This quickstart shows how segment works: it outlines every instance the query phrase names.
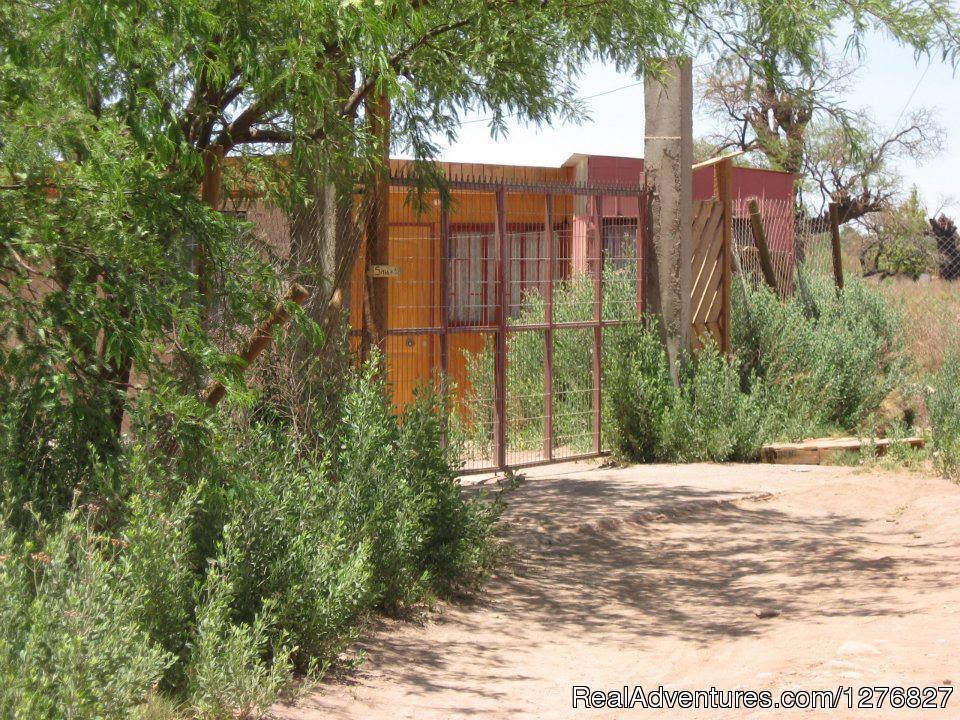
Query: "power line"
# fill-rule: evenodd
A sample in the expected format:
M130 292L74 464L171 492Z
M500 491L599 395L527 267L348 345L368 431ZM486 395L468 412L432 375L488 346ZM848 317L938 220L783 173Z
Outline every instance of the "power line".
M899 114L891 129L891 134L895 134L902 118L913 99L932 65L932 61L928 61L927 67L921 75L904 105Z
M631 83L593 94L577 98L577 101L585 101L612 94L644 84L642 79ZM461 121L457 124L461 126L464 125L489 122L495 119L494 115L490 117ZM713 62L704 62L693 66L692 69L695 70L714 64ZM504 118L516 117L522 115L522 110L502 116Z

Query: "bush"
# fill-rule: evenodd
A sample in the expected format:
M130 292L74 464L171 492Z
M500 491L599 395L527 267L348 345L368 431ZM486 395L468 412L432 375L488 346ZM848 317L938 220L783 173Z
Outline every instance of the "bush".
M386 386L372 363L350 375L334 425L299 434L241 394L226 413L169 421L170 410L159 396L142 395L137 443L108 469L121 482L115 495L54 522L35 518L15 530L4 526L0 565L2 627L0 634L2 716L97 718L129 717L149 699L147 715L166 704L207 719L256 715L278 697L294 668L315 676L337 659L370 613L397 611L444 594L477 587L497 556L493 533L498 505L461 496L454 453L443 446L436 398L425 394L401 415L392 411ZM180 450L177 458L158 453L156 438L174 428ZM162 430L148 427L159 418L168 418ZM102 529L86 532L80 518ZM109 482L91 477L90 483L104 489Z
M765 402L765 394L756 382L745 390L741 388L741 370L738 360L725 358L713 345L709 345L696 354L682 372L679 387L671 390L670 400L664 408L659 453L662 459L674 462L748 460L758 458L761 445L773 435Z
M88 113L56 78L39 75L55 95L20 95L30 72L8 87L0 120L0 329L0 717L88 720L177 713L212 718L252 715L270 704L295 667L312 673L332 662L371 612L392 611L479 582L493 560L495 506L460 496L455 457L442 447L435 403L427 398L402 416L392 413L385 388L370 369L336 378L311 366L320 330L305 311L292 311L309 331L297 344L298 362L287 365L286 389L242 377L245 363L233 353L271 308L291 276L320 280L301 265L278 270L246 235L246 222L207 204L201 194L202 157L165 132L136 131L112 113ZM202 388L214 377L227 383L230 398L214 413L199 399ZM245 202L232 192L264 189L244 164L223 197ZM299 197L304 189L281 182L273 196ZM324 360L332 366L350 353L347 340ZM11 69L40 47L22 43ZM298 407L282 398L298 395Z
M200 717L216 719L259 715L270 706L288 681L289 671L289 650L285 647L271 647L274 601L266 601L251 625L233 621L234 587L218 565L229 565L231 552L228 548L225 555L208 572L197 615L190 651L190 660L187 670L187 695L192 706Z
M765 286L750 290L735 285L732 344L734 350L743 360L743 373L756 375L771 393L782 394L790 399L790 422L799 430L853 429L878 407L886 395L902 380L903 360L899 353L900 319L884 300L883 295L855 277L848 278L844 291L838 296L830 278L811 275L798 285L806 290L783 302Z
M915 280L924 272L932 273L937 267L937 247L935 239L930 236L927 219L928 215L920 200L918 191L915 185L906 199L898 205L893 205L868 218L868 234L862 238L859 255L862 269L867 273L888 276L902 275Z
M928 399L932 430L933 455L936 466L944 475L955 479L960 478L960 355L953 355L946 360L934 379L933 387Z
M725 358L714 345L708 345L695 354L681 372L680 386L675 388L669 377L666 357L655 322L649 320L642 324L620 328L615 341L606 350L610 359L605 420L614 455L623 460L646 462L674 462L748 460L757 458L762 444L784 430L779 404L772 403L764 384L753 376L744 382L739 358Z
M605 380L607 389L603 417L606 442L618 457L639 462L654 462L662 457L662 438L664 430L664 411L672 403L673 389L668 371L666 355L661 344L655 320L648 320L643 323L630 324L613 329L604 335Z
M71 512L56 531L28 543L19 543L9 526L0 523L0 716L7 718L97 718L126 720L145 699L175 658L150 641L149 632L138 623L146 603L145 592L134 583L123 564L115 561L115 545L83 523L80 515Z

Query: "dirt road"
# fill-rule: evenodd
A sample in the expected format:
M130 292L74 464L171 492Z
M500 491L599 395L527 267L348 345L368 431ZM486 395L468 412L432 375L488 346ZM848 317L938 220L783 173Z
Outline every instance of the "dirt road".
M612 691L628 684L673 689L830 689L866 686L936 686L960 681L960 486L920 474L883 474L842 467L699 465L598 469L580 463L532 472L510 496L507 522L518 555L478 599L445 606L416 623L385 622L362 643L368 659L356 672L332 680L294 706L275 709L283 719L356 718L768 718L829 717L960 718L960 692L952 696L945 710L844 710L815 713L792 710L571 710L573 685Z

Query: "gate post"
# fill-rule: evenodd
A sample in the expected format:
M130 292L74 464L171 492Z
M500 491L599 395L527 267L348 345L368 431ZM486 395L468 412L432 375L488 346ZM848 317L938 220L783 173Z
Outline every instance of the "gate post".
M689 58L664 60L664 77L645 75L645 131L644 166L646 182L652 194L651 221L651 252L647 254L647 308L661 315L661 336L666 350L670 373L674 383L679 383L679 371L690 346L691 326L692 254L692 72Z
M497 307L496 311L497 327L495 338L494 367L494 451L497 469L506 468L506 375L507 343L506 330L510 296L508 282L509 244L507 234L507 224L506 189L502 184L496 193L496 233L498 244L497 287Z
M553 458L554 427L553 416L553 341L554 315L553 298L554 270L556 261L553 230L554 220L554 195L548 191L545 195L545 238L547 246L546 286L544 291L546 328L544 332L545 350L545 372L544 376L545 386L544 411L544 459L551 462Z

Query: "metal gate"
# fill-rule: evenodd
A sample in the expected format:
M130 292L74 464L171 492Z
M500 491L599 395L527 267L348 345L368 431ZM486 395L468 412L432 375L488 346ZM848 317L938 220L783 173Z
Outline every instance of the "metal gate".
M643 311L643 229L647 195L642 187L463 176L448 181L453 200L445 205L436 191L412 198L410 181L401 176L391 179L388 265L375 268L387 284L386 360L395 404L403 408L424 385L442 388L448 401L448 434L461 446L467 470L481 471L593 456L603 453L604 340ZM364 325L363 307L356 301L351 320L355 329ZM363 273L354 277L354 299L363 296Z

